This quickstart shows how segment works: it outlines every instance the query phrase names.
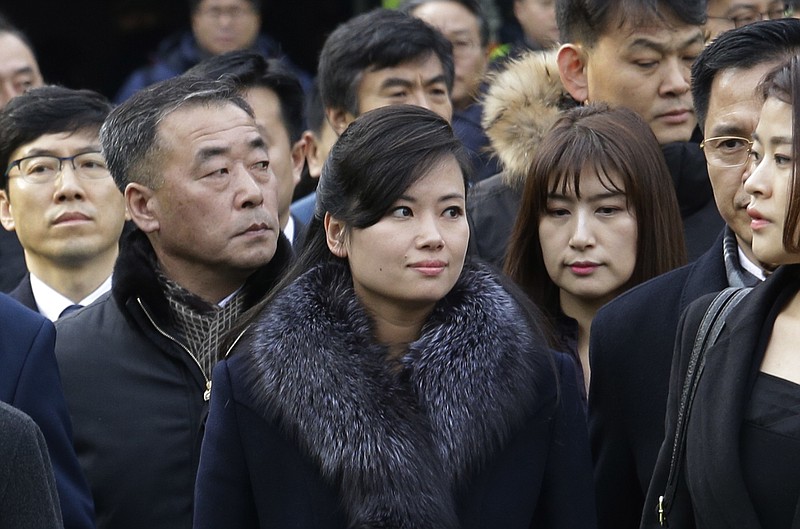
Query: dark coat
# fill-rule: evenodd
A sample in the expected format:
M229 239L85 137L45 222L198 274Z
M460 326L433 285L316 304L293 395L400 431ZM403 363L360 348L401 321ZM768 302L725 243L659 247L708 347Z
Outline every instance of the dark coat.
M78 462L73 444L73 434L54 352L55 332L52 323L40 315L25 308L5 295L0 295L0 400L20 409L35 421L46 439L50 459L54 469L64 522L66 529L94 527L94 513L89 487Z
M48 456L46 443L40 430L32 419L17 409L0 402L0 483L0 529L54 529L63 526L52 468Z
M9 297L16 300L24 306L34 311L38 312L38 308L32 289L30 278L30 273L26 273L22 279L12 291L8 293Z
M500 163L491 153L488 139L481 125L482 104L478 100L463 110L453 110L452 127L455 134L460 140L469 153L472 162L473 172L471 176L471 182L477 182L487 179L501 170Z
M677 494L668 518L670 529L737 529L741 528L758 529L762 527L743 479L740 445L740 435L745 412L763 357L766 342L778 311L800 288L800 266L780 268L762 284L756 286L730 313L719 339L706 352L706 364L697 390L687 426L684 470L680 475ZM660 451L647 498L642 523L643 529L660 527L655 519L658 496L664 493L671 458L678 404L688 362L700 322L713 297L708 296L691 305L682 319L678 332L679 341L670 382L665 443ZM800 497L797 506L791 529L800 529ZM781 483L774 483L775 491L781 488Z
M192 525L194 484L207 405L206 392L209 382L194 358L178 340L168 304L156 275L154 253L144 234L136 230L124 239L114 271L112 291L80 311L58 320L56 352L74 425L76 451L89 480L95 500L98 528L189 529ZM285 268L291 253L285 238L280 237L277 252L270 263L252 275L245 286L247 307L253 305L271 288Z
M521 192L507 183L504 174L500 173L478 183L470 188L467 204L468 214L468 220L470 224L470 250L471 254L478 257L500 269L503 267L509 239L514 225L521 200Z
M241 340L232 356L217 366L197 485L196 528L427 528L595 528L595 513L584 415L575 381L574 365L566 356L558 355L556 374L538 333L532 330L516 303L486 268L466 269L455 288L438 304L395 371L386 364L386 348L373 341L372 322L354 294L348 268L338 263L316 267L296 281L262 313Z
M724 263L722 235L711 248L695 262L653 279L621 295L599 310L592 323L590 339L590 357L591 379L589 398L589 426L594 462L600 528L629 529L638 526L645 496L664 434L664 417L676 331L681 313L693 301L706 294L722 290L728 286Z
M0 292L9 292L15 287L26 273L27 269L24 257L24 252L22 247L15 232L10 232L4 229L0 229L0 264Z

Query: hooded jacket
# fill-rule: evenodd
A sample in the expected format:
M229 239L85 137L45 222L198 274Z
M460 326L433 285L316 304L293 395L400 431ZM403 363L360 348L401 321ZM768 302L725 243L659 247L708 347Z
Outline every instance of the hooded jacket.
M155 254L144 233L137 229L124 238L114 271L112 291L80 311L57 320L56 350L66 398L72 418L76 452L88 479L95 502L98 528L191 529L194 485L207 407L209 382L195 359L181 342L166 299L157 276ZM287 266L292 252L288 243L282 235L272 261L253 273L244 286L247 307L251 306L269 291Z
M215 369L211 408L198 476L195 520L198 528L228 527L401 528L590 528L596 525L584 420L571 361L559 355L555 372L540 334L496 278L484 267L465 269L455 287L438 303L396 369L386 362L387 348L373 340L372 321L354 293L349 268L343 263L329 263L313 268L276 297L243 336L232 355Z
M562 110L577 105L565 91L560 80L555 51L543 52L533 51L509 61L504 69L494 73L483 101L484 110L482 122L494 153L503 166L504 171L472 186L467 204L471 228L470 249L473 254L498 267L502 267L509 238L514 224L524 185L534 152L542 138L559 117Z
M513 228L525 181L535 151L541 139L556 121L561 112L578 104L565 90L561 81L556 60L557 51L541 52L533 51L509 62L507 68L494 74L483 103L484 111L482 123L494 152L504 167L503 172L471 187L468 211L472 229L471 252L494 265L502 266L510 234ZM692 261L703 254L714 242L724 225L716 207L704 157L699 147L699 130L690 142L676 142L661 146L672 177L683 221L688 257Z

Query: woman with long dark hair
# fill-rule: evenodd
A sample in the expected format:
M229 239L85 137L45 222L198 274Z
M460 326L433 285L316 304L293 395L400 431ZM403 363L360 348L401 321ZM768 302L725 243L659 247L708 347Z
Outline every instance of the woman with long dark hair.
M509 244L505 270L546 314L557 331L561 349L571 352L581 364L586 390L589 384L589 334L592 320L600 307L629 288L684 264L686 259L680 214L671 178L658 143L649 126L633 111L623 108L611 108L603 103L566 110L537 146L525 186L518 216Z

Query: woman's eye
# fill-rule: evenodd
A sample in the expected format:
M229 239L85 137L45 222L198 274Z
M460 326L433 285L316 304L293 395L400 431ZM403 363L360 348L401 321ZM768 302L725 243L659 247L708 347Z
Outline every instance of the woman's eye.
M395 208L390 212L391 216L399 218L404 218L414 216L410 207L404 206L400 206Z
M548 208L546 213L550 216L555 217L564 217L570 214L569 210L562 208Z
M778 166L790 165L792 162L792 157L776 154L774 158L775 158L775 164Z
M453 207L446 208L443 213L445 217L452 218L458 218L463 215L463 211L461 207L457 206L451 206Z
M619 208L615 206L602 206L597 209L597 212L602 215L606 215L607 216L612 215L620 211L620 208Z

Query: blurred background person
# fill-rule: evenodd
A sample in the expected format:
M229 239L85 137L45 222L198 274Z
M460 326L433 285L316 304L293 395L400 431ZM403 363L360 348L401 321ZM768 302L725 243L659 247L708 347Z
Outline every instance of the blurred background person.
M44 85L42 75L31 45L26 36L0 13L0 110L13 98L32 88ZM7 230L0 230L0 291L9 292L16 287L27 271L23 250L15 233ZM1 166L0 171L6 172L7 166Z
M204 59L231 51L249 49L255 50L266 58L277 58L285 62L301 79L305 87L310 87L310 76L295 66L291 62L282 52L278 42L261 32L261 0L188 0L190 13L191 31L182 32L171 35L160 44L151 63L136 70L125 80L114 99L118 103L124 101L135 91L159 81L181 74Z
M792 16L794 9L791 3L783 0L708 0L706 30L708 40L714 40L721 32L740 27L758 21L768 19L773 20Z
M473 161L473 182L483 180L499 172L499 164L489 151L489 141L481 125L483 106L481 102L485 89L484 77L488 63L490 50L490 30L480 5L476 0L408 0L401 5L402 10L425 21L440 31L452 44L455 74L451 94L453 106L452 125L456 134L468 150Z

